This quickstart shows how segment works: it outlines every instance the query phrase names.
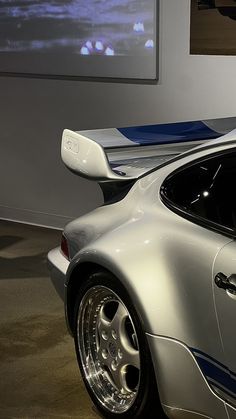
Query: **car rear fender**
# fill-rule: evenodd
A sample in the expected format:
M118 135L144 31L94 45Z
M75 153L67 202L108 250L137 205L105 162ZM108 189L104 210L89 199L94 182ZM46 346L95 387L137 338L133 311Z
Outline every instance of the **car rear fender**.
M67 279L67 300L66 305L70 304L68 298L71 285L73 280L77 282L83 281L83 267L88 265L108 270L122 283L132 300L140 316L145 332L155 335L168 336L179 340L193 347L200 344L202 349L209 353L207 345L212 346L218 351L217 345L218 329L215 312L212 290L212 266L217 251L230 240L180 218L179 225L176 221L157 225L156 235L154 234L153 221L150 213L147 222L134 220L106 234L86 247L74 257L68 270ZM212 341L206 338L209 334L209 329L214 337ZM77 275L73 275L76 269Z

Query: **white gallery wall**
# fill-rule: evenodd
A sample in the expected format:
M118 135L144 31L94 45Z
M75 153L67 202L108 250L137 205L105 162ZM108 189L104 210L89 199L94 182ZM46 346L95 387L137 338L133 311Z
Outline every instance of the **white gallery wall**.
M189 56L190 15L190 0L160 0L160 78L157 85L149 85L89 82L0 77L0 136L1 141L0 156L0 218L12 219L57 227L61 227L72 218L80 215L102 203L102 196L98 186L86 180L81 179L68 172L60 161L60 141L63 127L77 130L126 126L236 116L236 57L210 56Z

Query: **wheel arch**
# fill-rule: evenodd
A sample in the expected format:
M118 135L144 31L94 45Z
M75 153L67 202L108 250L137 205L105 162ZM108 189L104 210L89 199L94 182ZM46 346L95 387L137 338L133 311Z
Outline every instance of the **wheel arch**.
M134 288L133 282L129 280L129 273L122 271L118 265L114 263L114 260L105 259L100 256L99 261L93 259L90 254L91 259L86 257L85 259L74 261L72 265L68 270L67 275L65 299L65 311L67 326L70 333L73 337L74 331L74 311L78 292L83 283L92 273L102 271L108 272L116 278L120 283L134 302L136 309L145 328L145 332L149 330L147 313L145 309L146 303L146 299L142 300L142 293L138 286Z
M72 259L67 274L65 298L65 306L69 329L72 333L73 309L77 291L84 280L95 270L106 270L116 277L127 292L140 316L144 327L144 331L153 335L166 336L176 339L187 344L192 347L196 347L196 342L203 347L205 352L209 352L204 339L210 327L218 335L212 291L212 265L217 250L228 240L219 235L205 230L197 226L193 229L192 225L188 224L191 228L180 229L179 226L167 230L162 225L158 226L157 236L153 235L153 224L146 223L143 229L137 229L137 222L129 225L129 235L124 234L124 229L118 230L84 248ZM209 313L206 321L203 307L207 307ZM202 288L205 292L199 292Z
M66 318L69 331L73 335L74 324L73 323L75 302L78 291L83 283L91 273L98 271L105 271L113 275L120 283L126 291L134 305L146 332L157 334L163 334L166 329L166 307L161 304L162 299L158 305L158 296L165 292L169 294L168 298L172 301L174 294L168 292L169 275L167 263L165 263L163 259L162 264L158 263L151 263L153 260L152 252L140 255L135 254L135 260L132 260L133 251L124 253L119 260L113 252L106 249L106 251L97 248L96 251L93 249L87 249L78 254L76 258L72 261L67 273L65 300L65 306ZM168 310L168 315L170 319L169 324L173 325L176 318L173 310ZM156 318L157 312L160 314L158 325L156 325ZM143 257L147 261L143 267ZM172 303L169 307L173 307Z

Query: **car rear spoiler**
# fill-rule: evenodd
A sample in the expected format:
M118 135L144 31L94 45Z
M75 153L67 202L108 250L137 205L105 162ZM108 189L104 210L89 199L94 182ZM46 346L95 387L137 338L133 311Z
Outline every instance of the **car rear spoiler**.
M61 152L62 159L66 166L74 173L91 180L96 180L97 182L112 181L123 181L128 179L132 179L132 176L124 176L112 170L104 147L94 140L78 132L74 132L67 129L63 132Z
M73 173L91 180L96 180L99 184L108 183L125 183L134 181L143 174L159 166L181 154L212 139L218 138L230 130L233 122L236 125L235 117L222 120L200 121L181 123L154 125L114 129L93 130L81 131L76 132L66 129L63 133L61 151L62 159L65 164Z

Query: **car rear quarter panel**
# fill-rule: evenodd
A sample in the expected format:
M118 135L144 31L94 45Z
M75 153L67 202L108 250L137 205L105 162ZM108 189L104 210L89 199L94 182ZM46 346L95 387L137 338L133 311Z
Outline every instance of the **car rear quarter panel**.
M193 224L168 210L161 202L150 205L150 201L147 209L137 207L130 218L120 226L116 227L99 237L75 256L71 264L69 274L79 264L86 262L95 263L111 271L123 284L133 301L139 313L146 332L156 335L172 337L194 348L196 347L224 362L219 337L212 288L212 268L214 259L218 251L230 240L218 234Z
M164 180L170 173L193 160L192 156L187 156L180 161L175 162L138 180L124 199L115 204L100 208L75 222L69 233L73 248L73 258L68 271L68 281L70 281L73 270L85 262L94 263L111 271L124 286L132 299L140 315L145 331L154 335L170 337L184 343L191 348L196 348L211 355L223 363L225 362L220 339L213 295L213 288L212 268L215 257L221 248L232 240L229 238L188 221L167 208L161 200L159 194L161 186ZM216 150L205 150L201 146L194 158L205 157ZM216 149L218 153L222 150L234 148L234 143L224 146L220 145ZM80 243L80 234L83 230L83 243ZM80 281L84 278L76 277L76 281Z

